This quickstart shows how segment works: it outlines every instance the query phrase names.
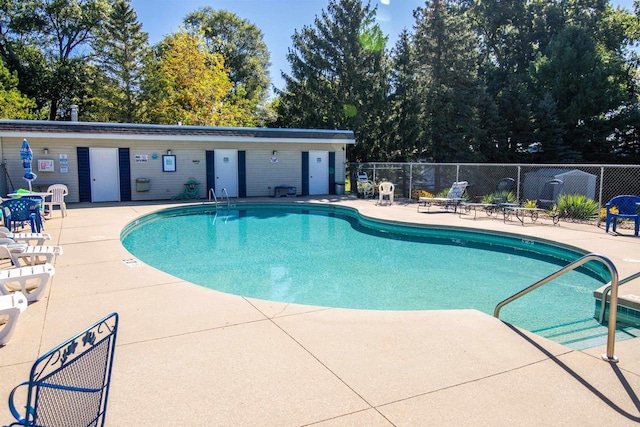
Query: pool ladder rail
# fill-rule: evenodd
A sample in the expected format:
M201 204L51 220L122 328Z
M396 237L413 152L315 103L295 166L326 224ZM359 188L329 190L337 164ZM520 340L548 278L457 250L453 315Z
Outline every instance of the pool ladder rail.
M217 197L216 196L214 188L210 188L208 192L208 199L209 203L214 202L217 209L219 203L224 203L225 198L226 200L226 205L227 209L229 209L231 205L230 199L227 191L224 187L221 192L222 192L222 198L223 200L219 202Z
M601 298L601 309L598 321L602 324L604 320L606 309L607 296L611 292L612 286L611 281L603 291ZM640 271L636 273L623 279L618 281L618 286L620 286L636 279L640 277Z
M546 277L516 293L497 304L494 311L494 317L499 318L499 314L502 307L566 273L573 270L590 261L599 261L609 270L611 278L610 289L606 290L611 292L608 325L607 346L606 353L601 356L603 360L616 364L619 360L614 354L617 308L619 282L617 269L610 259L598 254L592 253L584 256ZM624 280L628 281L633 280L635 275ZM603 293L603 298L606 299L606 293Z

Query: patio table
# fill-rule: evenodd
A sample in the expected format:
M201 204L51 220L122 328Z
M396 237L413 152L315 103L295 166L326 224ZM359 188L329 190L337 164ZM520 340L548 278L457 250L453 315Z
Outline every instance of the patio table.
M536 222L538 219L540 214L547 211L544 209L538 208L534 208L518 206L514 206L510 204L505 204L501 207L503 207L504 222L510 217L512 212L518 220L524 225L524 221L527 215L531 218L532 222ZM549 215L555 226L559 221L559 215L555 214L553 215Z

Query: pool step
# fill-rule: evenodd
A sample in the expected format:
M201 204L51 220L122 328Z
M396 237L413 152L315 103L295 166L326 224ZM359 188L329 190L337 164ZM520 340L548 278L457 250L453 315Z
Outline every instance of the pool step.
M533 331L532 332L576 350L582 350L599 346L606 345L608 331L607 327L600 324L594 319L584 319L584 320ZM635 327L627 326L618 326L616 333L616 341L640 337L640 329Z

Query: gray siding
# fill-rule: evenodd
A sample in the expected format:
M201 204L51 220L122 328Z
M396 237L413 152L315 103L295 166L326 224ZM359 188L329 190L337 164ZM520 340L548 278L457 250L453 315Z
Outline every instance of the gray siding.
M302 187L301 166L302 151L317 150L335 151L336 155L336 181L344 182L345 153L342 140L336 143L290 142L271 142L267 141L247 142L226 142L166 140L150 140L55 138L41 136L27 137L34 154L33 170L38 176L32 186L46 186L56 183L65 183L69 188L69 195L66 200L70 203L78 202L78 175L76 147L101 147L122 148L126 147L130 149L131 180L131 197L133 201L150 200L167 200L178 195L183 191L185 182L192 178L200 182L200 195L203 199L207 197L205 151L225 148L246 151L247 197L273 195L273 187L280 185L295 186L299 195ZM6 168L14 188L6 188L2 195L18 188L28 188L28 184L22 177L24 173L19 152L23 138L3 136L0 141L3 157L6 161ZM176 172L162 172L162 155L167 153L168 148L176 155ZM55 161L55 172L38 172L38 159L51 159ZM149 178L149 191L140 192L136 190L136 178ZM68 173L60 173L60 154L67 154ZM147 155L147 163L136 163L136 155ZM271 159L273 150L277 151L278 162L272 164ZM45 147L50 151L46 156L43 151Z

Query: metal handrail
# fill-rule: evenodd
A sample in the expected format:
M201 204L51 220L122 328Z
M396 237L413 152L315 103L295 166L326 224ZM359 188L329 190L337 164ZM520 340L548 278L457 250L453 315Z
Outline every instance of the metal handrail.
M610 283L602 292L601 301L601 311L599 317L599 322L603 324L606 308L606 299L608 294L611 290L612 286ZM626 278L619 281L617 286L620 286L633 280L640 277L640 271Z
M229 210L230 206L230 201L228 193L225 187L224 189L223 187L222 192L223 199L226 198L227 202L227 207Z
M497 305L494 311L494 317L499 318L500 309L509 303L525 295L556 278L566 273L575 269L589 261L599 261L607 267L611 276L611 289L610 308L608 325L607 346L607 352L601 356L603 360L614 363L618 363L618 359L614 354L618 291L618 273L616 268L612 261L602 255L591 253L569 264L563 268L524 289L502 301Z
M212 188L210 188L208 192L208 201L211 202L213 198L214 203L215 202L217 208L218 201L215 192L216 191Z

